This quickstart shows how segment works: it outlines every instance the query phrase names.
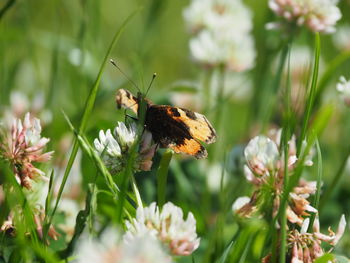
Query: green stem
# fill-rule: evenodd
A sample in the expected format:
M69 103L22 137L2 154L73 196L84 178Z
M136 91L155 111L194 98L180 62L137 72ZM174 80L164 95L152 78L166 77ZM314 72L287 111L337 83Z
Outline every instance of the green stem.
M306 104L306 110L303 121L302 129L301 131L301 135L298 142L297 152L297 156L299 156L301 149L302 143L305 139L308 126L311 113L314 104L316 93L318 74L319 69L320 47L320 38L318 33L316 33L315 38L315 56L313 73L311 85L309 95Z
M268 103L264 103L263 107L265 108L266 106L266 110L260 109L262 114L261 117L263 121L262 126L263 133L266 129L271 118L273 111L276 102L281 81L284 68L288 53L289 47L292 43L292 39L291 39L285 43L280 57L280 61L278 66L278 70L271 86L263 95L264 100Z
M157 174L157 188L158 202L158 206L161 207L164 205L166 198L166 191L167 179L170 161L171 161L173 154L172 150L168 149L167 149L163 155L161 160L160 163Z

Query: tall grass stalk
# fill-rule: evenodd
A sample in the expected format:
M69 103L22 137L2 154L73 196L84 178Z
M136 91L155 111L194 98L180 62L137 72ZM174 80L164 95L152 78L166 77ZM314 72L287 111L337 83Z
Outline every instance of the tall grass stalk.
M263 107L260 110L260 119L262 119L262 128L263 134L266 130L267 126L269 123L275 106L282 77L287 58L289 48L292 44L292 38L288 41L286 41L282 49L278 66L277 72L270 87L262 94L263 101L266 102L262 105L259 106Z
M309 123L309 121L314 104L316 94L317 84L318 74L319 70L320 50L321 46L319 33L315 33L315 52L313 72L310 90L309 91L307 100L306 105L306 110L303 119L300 138L299 138L297 150L297 154L298 158L301 150L301 147L303 142L306 137L307 130Z
M171 149L167 149L164 153L161 159L159 167L157 173L157 190L158 202L158 206L161 207L164 205L166 198L166 189L168 172L170 163L173 155L173 151Z
M288 63L286 87L285 102L285 110L284 123L282 133L281 143L284 155L284 164L283 187L283 191L287 191L288 187L289 179L288 158L289 160L289 142L291 135L290 128L291 122L291 90L290 69L290 65L291 43L288 47ZM281 230L280 238L279 263L285 263L286 259L287 241L287 226L286 203L284 203L280 206L281 214L280 220ZM277 251L277 247L275 247L274 251Z
M105 66L112 50L119 39L123 31L125 30L126 26L131 19L139 10L137 10L127 17L127 18L116 32L111 42L103 60L99 71L96 79L91 89L88 97L86 103L83 113L81 122L79 128L79 133L81 133L85 130L93 108L99 86ZM58 193L55 205L50 216L49 223L51 223L56 211L64 189L66 183L71 169L77 154L79 146L78 140L75 140L70 157L67 164L62 181Z

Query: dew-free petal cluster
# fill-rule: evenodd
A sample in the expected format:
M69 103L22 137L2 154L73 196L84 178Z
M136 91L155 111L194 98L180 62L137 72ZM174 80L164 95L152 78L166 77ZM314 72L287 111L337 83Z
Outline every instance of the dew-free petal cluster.
M245 158L249 167L254 174L262 176L268 174L277 168L277 161L279 157L279 152L276 143L270 139L265 136L261 135L252 139L248 144L244 151Z
M269 5L270 9L274 11L278 15L282 17L286 20L294 23L299 26L305 26L313 32L332 33L336 31L335 26L337 22L342 17L340 10L337 6L338 0L269 0Z
M170 202L167 202L160 211L159 207L154 202L150 206L144 208L140 207L137 209L136 216L132 221L126 221L127 232L124 236L125 243L129 243L137 237L148 234L157 238L168 247L170 252L175 255L188 255L198 248L200 240L197 236L196 229L196 221L192 213L190 211L185 221L183 218L183 213L181 208L176 206Z
M93 239L85 238L81 241L77 250L76 261L78 263L93 263L97 262L108 263L149 263L158 262L171 263L172 261L171 257L166 252L157 239L149 235L137 237L127 244L119 241L120 234L116 231L112 229L107 229L100 239Z
M105 133L102 129L99 133L99 138L94 139L94 145L97 152L98 152L107 168L113 173L118 173L124 168L127 162L128 154L137 137L137 131L135 123L133 123L128 127L122 122L118 122L113 134L109 128ZM138 157L134 167L136 171L142 170L145 171L150 171L152 164L152 159L156 150L156 144L152 144L152 137L151 133L145 131L141 139L139 152L138 153Z
M183 13L187 26L193 37L190 41L190 49L193 59L200 64L206 67L214 67L219 65L223 65L229 70L238 72L253 68L255 57L254 41L250 33L252 28L252 16L249 9L239 0L234 1L224 0L193 0L189 6L185 9Z
M320 232L319 220L317 216L315 219L312 232L307 232L310 223L310 219L308 218L303 221L300 231L294 229L288 232L288 244L291 248L291 262L301 262L312 263L318 258L324 255L327 252L321 247L322 242L326 242L332 246L335 246L343 235L345 230L346 224L345 216L342 215L339 223L337 232L335 233L329 228L329 234L327 235Z
M49 140L50 139L41 136L41 129L40 120L36 118L31 118L30 113L26 113L23 123L20 119L14 119L11 128L4 128L2 141L0 144L0 152L3 158L10 162L17 180L21 185L29 189L31 188L31 180L38 178L44 178L45 173L34 165L36 163L42 163L47 162L52 158L53 151L44 153L44 149Z

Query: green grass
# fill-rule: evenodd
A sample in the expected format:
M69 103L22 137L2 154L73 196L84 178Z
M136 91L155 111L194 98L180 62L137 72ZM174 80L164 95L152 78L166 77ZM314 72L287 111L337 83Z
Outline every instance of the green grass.
M319 212L322 233L326 233L329 225L335 230L342 213L349 220L350 199L348 161L350 150L347 136L350 124L347 118L349 112L336 92L336 82L342 74L349 80L350 50L340 50L333 44L332 35L315 34L306 30L293 30L292 36L286 37L280 32L264 30L264 24L276 19L268 9L267 2L245 1L254 15L253 34L257 55L255 68L246 72L227 72L222 64L214 68L202 67L191 60L188 45L190 38L182 18L182 11L189 2L157 0L144 1L55 1L51 3L42 0L25 2L7 0L0 4L0 117L0 123L5 123L5 112L21 111L26 104L16 101L10 106L11 94L16 91L23 92L31 102L37 94L42 93L44 98L42 109L38 109L39 102L31 103L24 111L31 111L42 120L42 135L50 139L46 150L55 150L51 163L35 164L46 173L47 183L41 208L44 212L42 237L38 233L33 214L38 212L38 205L32 204L27 191L16 182L11 165L5 160L0 160L0 227L13 210L16 227L15 235L0 231L0 262L74 262L81 241L86 237L99 237L111 229L126 230L125 220L133 220L137 207L145 207L155 201L160 207L169 201L182 208L185 217L192 211L197 222L197 233L201 240L199 248L191 255L173 257L174 262L256 263L271 253L271 262L290 262L288 231L301 228L289 222L286 209L290 201L290 194L301 179L317 182L317 192L308 199ZM198 160L175 153L168 149L156 151L151 171L134 172L147 111L146 99L158 104L167 104L188 108L205 115L217 130L217 141L211 145L205 145L209 158ZM274 194L271 184L262 188L256 212L251 218L241 218L232 212L232 204L240 196L251 196L259 188L248 182L244 174L245 157L243 151L250 139L260 134L268 135L270 128L283 128L279 149L284 170L282 191L278 195L280 203L276 214L272 215ZM121 87L135 94L139 91L140 109L137 118L137 138L128 152L124 169L118 174L111 173L95 150L93 142L100 130L114 129L118 121L133 122L132 118L125 117L125 111L116 109L115 94ZM323 262L336 258L340 261L350 257L350 237L347 226L345 234L333 251L314 262ZM294 51L298 46L308 47L313 53L310 62L306 56L299 66L313 65L308 69L303 68L303 80L295 74ZM296 153L298 160L293 169L288 169L289 139L296 137ZM69 199L79 207L72 216L74 224L69 232L62 227L68 222L68 208L63 201ZM113 57L121 69L139 88L135 91L135 85L107 62ZM350 12L349 5L341 4L343 19L339 24L350 25L350 19L344 15ZM299 100L305 101L300 111L294 107L294 96L298 92L305 95ZM312 167L306 167L304 163L310 150L314 153ZM48 236L53 225L60 235L57 241ZM158 75L149 89L148 82L155 71ZM309 229L310 233L316 215L311 212ZM230 81L232 77L242 77L239 82ZM181 99L175 100L174 93L182 95ZM290 227L277 229L276 224Z

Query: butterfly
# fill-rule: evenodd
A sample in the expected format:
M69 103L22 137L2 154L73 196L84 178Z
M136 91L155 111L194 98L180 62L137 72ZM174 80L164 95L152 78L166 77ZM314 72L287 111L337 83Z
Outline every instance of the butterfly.
M151 133L154 141L162 148L171 148L174 152L187 154L193 156L198 159L207 157L207 152L200 142L208 144L214 143L216 140L216 132L210 123L204 115L182 108L174 107L167 105L157 105L146 99L145 129ZM119 109L121 108L130 109L136 114L138 115L140 98L135 97L132 93L124 89L118 89L116 97L116 102Z

